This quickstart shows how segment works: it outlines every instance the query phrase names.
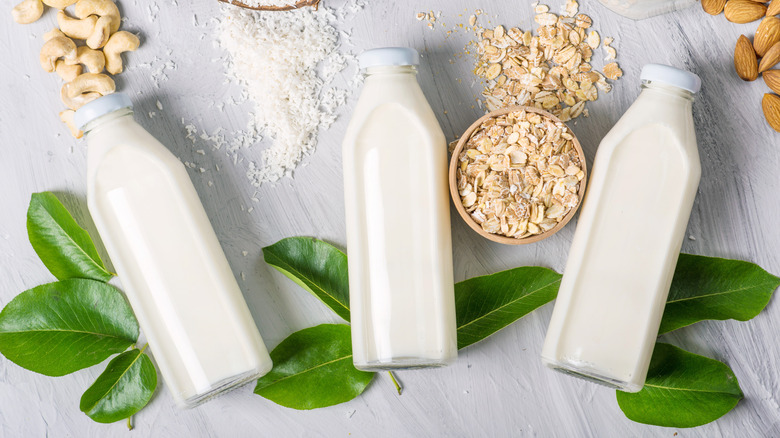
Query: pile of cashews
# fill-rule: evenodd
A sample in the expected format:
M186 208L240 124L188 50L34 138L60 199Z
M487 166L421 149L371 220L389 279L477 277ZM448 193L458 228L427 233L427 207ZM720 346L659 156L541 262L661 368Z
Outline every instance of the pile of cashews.
M115 75L123 71L122 53L136 50L140 43L138 36L126 31L119 31L121 20L118 8L112 0L25 0L13 8L12 13L14 19L17 23L24 24L32 23L40 18L44 11L44 5L58 9L57 20L59 27L44 34L45 42L40 53L40 64L46 72L55 72L66 82L61 89L61 99L68 109L59 113L60 118L68 127L74 137L80 138L83 134L75 125L73 118L76 110L85 104L101 96L113 93L116 89L114 80L102 71ZM65 9L73 5L73 18L66 13ZM74 40L83 40L85 45L77 45Z

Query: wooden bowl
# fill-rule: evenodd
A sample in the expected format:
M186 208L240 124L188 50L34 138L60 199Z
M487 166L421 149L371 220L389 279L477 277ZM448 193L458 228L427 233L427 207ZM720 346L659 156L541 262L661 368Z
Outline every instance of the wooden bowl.
M539 114L558 122L562 121L547 111L527 106L514 106L493 111L485 115L472 124L461 137L452 153L449 169L449 183L451 197L460 216L472 229L482 236L492 241L504 244L515 245L534 243L549 237L556 233L568 223L579 208L585 193L588 174L586 160L580 144L576 136L571 140L579 156L582 165L581 170L585 173L585 177L580 181L580 186L577 194L579 198L577 205L570 210L556 226L545 232L520 239L487 232L472 218L463 205L457 186L456 171L459 164L459 155L475 130L479 128L485 120L509 113L523 110Z
M221 2L230 4L247 9L263 11L287 11L301 8L311 6L316 10L318 7L321 0L299 0L296 4L288 6L263 6L255 7L249 6L239 0L218 0Z

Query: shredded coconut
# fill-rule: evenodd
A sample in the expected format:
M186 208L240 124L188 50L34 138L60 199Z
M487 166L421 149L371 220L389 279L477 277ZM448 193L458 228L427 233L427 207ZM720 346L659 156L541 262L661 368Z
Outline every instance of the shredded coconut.
M271 145L262 152L262 165L249 161L247 175L254 186L290 175L304 156L312 152L317 144L317 131L326 129L335 121L337 109L345 104L349 91L329 87L331 81L355 57L337 51L340 33L331 25L339 18L330 8L305 8L282 13L250 11L224 5L218 28L218 42L229 54L227 73L229 79L243 85L244 91L237 101L227 101L231 105L248 100L254 107L246 130L232 133L229 143L220 133L204 134L200 137L210 140L217 150L225 145L232 152L259 142L261 131L270 138ZM353 11L362 7L362 0L352 0L349 9ZM188 138L194 141L197 128L187 126ZM252 0L261 3L283 0Z

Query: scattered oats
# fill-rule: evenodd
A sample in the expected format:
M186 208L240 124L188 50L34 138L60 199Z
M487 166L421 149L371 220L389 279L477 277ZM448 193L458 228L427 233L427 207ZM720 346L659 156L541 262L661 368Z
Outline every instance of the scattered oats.
M248 251L242 251L242 254L245 258L248 254Z
M209 187L212 187L214 185L213 181L209 180L208 183L207 183Z
M617 55L616 49L607 45L606 46L606 42L603 47L607 55L604 59L605 60L612 60L616 59Z
M539 24L543 26L555 26L558 20L558 16L552 13L542 13L535 16L535 21Z
M537 14L545 13L549 12L549 7L545 5L536 5L534 9Z
M421 12L416 14L416 18L419 22L420 21L424 20L427 16L428 15L424 12Z
M548 12L535 14L535 20L539 25L535 34L516 27L506 28L499 26L493 29L481 29L477 46L477 64L474 73L487 81L482 93L484 100L484 108L488 111L511 106L526 105L547 110L565 122L582 115L587 116L584 102L597 100L599 90L607 92L612 88L605 81L605 76L594 70L591 64L594 49L599 45L600 36L597 31L586 32L592 25L591 18L581 13L573 17L561 16ZM482 109L482 101L478 102Z
M588 16L584 14L578 14L575 18L575 22L577 26L577 27L585 29L591 27L592 23L592 19Z
M205 151L201 149L199 149L195 151L196 153L201 155L205 155Z
M579 203L579 187L585 176L580 155L574 146L574 137L570 130L562 123L533 112L517 111L486 120L470 137L458 157L459 165L456 171L456 182L463 206L475 221L487 232L520 239L549 231L565 218Z
M615 61L604 66L604 74L607 78L612 80L616 80L624 74Z
M575 0L568 0L565 6L565 15L568 17L574 17L577 15L579 6L577 1Z
M474 26L475 26L477 19L476 15L471 15L469 18L469 25L473 27Z
M156 102L156 106L158 109L158 110L162 111L163 109L163 107L160 101L158 99Z
M594 50L597 49L600 43L600 36L598 32L594 30L588 34L587 40L587 44Z
M694 241L697 239L692 235L689 235L688 238L689 240Z
M200 173L205 173L206 169L202 167L200 167L199 170Z

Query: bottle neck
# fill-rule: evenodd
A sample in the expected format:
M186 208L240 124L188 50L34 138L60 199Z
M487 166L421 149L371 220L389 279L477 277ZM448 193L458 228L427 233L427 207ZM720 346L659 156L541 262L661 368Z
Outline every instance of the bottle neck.
M401 66L376 66L367 68L364 73L367 78L378 75L391 75L404 74L415 75L417 74L417 70L416 66L408 65L403 65Z
M88 138L90 134L101 129L104 126L116 120L129 117L132 119L133 113L132 108L122 108L103 115L91 121L85 125L83 129L85 138Z
M655 92L672 97L683 99L691 103L694 101L694 94L687 90L667 84L659 82L647 81L643 81L641 87L643 91L650 91Z

